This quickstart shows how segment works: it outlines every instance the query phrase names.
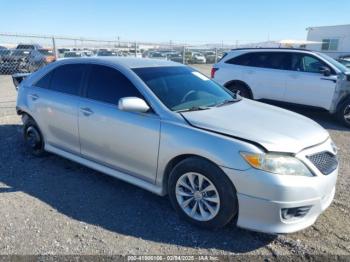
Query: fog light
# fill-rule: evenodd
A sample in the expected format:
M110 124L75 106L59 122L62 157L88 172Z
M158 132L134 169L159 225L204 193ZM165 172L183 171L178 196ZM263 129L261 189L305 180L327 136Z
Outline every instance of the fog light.
M311 208L311 206L303 206L301 207L289 208L285 208L281 209L281 215L283 219L287 220L295 218L301 218L305 216L309 211Z

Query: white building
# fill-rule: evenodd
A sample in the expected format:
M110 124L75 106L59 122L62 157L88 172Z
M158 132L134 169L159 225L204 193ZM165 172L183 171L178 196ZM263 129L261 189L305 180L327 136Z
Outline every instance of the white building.
M308 32L307 36L307 40L310 41L320 42L319 44L315 44L307 45L307 48L313 50L322 52L334 58L344 55L350 55L350 24L346 25L325 26L317 27L310 27L306 29Z

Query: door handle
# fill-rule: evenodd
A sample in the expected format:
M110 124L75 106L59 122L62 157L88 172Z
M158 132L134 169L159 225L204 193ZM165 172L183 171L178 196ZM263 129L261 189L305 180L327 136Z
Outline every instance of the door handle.
M40 97L36 94L31 94L30 96L33 101L35 101Z
M81 108L81 110L85 117L86 116L91 116L89 115L93 114L93 111L89 108Z

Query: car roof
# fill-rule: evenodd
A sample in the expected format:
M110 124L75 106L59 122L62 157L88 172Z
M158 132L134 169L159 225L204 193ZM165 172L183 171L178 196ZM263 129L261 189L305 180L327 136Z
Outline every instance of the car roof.
M231 49L231 52L238 51L301 51L310 52L314 52L314 51L303 48L288 48L272 47L268 48L260 47L262 48L256 47L258 48L241 48Z
M165 60L151 59L143 58L121 57L95 57L93 58L70 58L69 61L71 61L75 63L83 61L88 63L91 62L105 62L103 61L128 68L135 68L156 67L178 66L185 66L182 64Z

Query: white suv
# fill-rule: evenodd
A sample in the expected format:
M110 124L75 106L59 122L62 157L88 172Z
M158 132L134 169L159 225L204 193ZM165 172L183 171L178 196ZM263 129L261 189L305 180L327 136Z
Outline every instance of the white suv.
M350 71L343 65L328 56L324 54L303 49L264 48L255 48L251 49L235 49L227 53L218 63L213 66L211 74L214 80L234 92L239 92L241 96L258 100L273 100L316 107L324 109L337 116L340 121L347 126L350 126Z

